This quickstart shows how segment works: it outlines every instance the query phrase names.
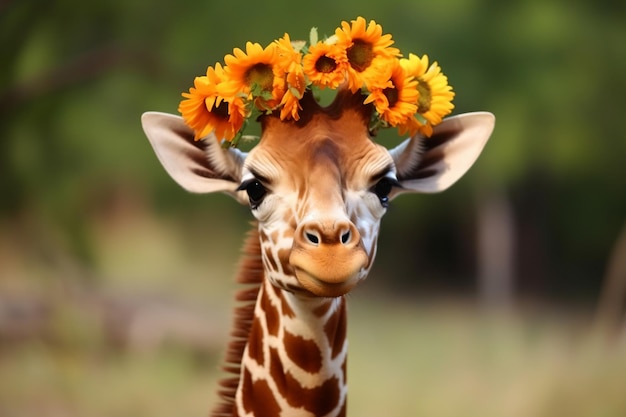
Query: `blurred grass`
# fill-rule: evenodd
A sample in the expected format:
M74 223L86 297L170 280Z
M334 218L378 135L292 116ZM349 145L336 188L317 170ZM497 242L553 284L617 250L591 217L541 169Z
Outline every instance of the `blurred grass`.
M364 301L358 303L353 312L350 364L351 399L350 410L354 416L435 416L439 417L468 416L496 417L503 416L626 416L626 399L622 393L626 379L626 350L623 345L610 348L590 333L586 321L570 317L561 312L532 310L512 312L488 312L460 303L448 303L442 300L431 301L426 305L409 305L390 300Z
M0 415L17 417L38 416L139 416L206 415L206 409L215 381L211 372L197 369L187 355L176 352L164 352L154 355L101 356L88 351L76 352L51 351L41 346L32 345L15 352L9 358L0 356Z

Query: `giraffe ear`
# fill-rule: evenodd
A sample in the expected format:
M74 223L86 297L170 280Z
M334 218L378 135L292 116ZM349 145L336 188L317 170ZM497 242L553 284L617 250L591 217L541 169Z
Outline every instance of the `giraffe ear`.
M194 132L186 125L181 117L169 114L156 112L145 112L141 119L143 128L160 162L170 176L181 186L188 191L195 193L225 192L236 198L242 203L247 204L247 200L241 200L236 190L240 182L242 165L247 154L233 148L223 149L213 133L199 141L194 141Z
M495 118L493 114L485 112L476 112L450 117L434 128L433 134L429 139L418 134L408 139L390 151L396 166L398 180L403 188L395 188L391 197L404 192L436 193L444 190L451 186L465 174L477 159L490 136L495 124Z

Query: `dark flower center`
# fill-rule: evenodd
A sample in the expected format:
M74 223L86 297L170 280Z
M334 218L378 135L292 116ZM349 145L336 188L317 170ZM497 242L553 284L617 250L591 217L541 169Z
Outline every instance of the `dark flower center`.
M224 120L228 120L229 118L229 105L226 101L222 101L219 105L213 107L211 114L215 115L218 118Z
M267 64L263 63L257 63L248 69L245 74L245 78L248 85L252 87L256 86L264 91L272 91L273 87L273 81L274 75L271 66Z
M317 72L324 73L330 73L334 71L337 67L337 64L335 60L327 56L321 56L315 63L315 68Z
M388 100L389 106L390 108L394 107L397 102L398 102L399 98L399 94L398 90L394 87L384 88L383 93Z
M353 41L353 45L346 50L347 54L348 60L350 64L356 71L361 72L367 69L370 65L374 57L373 48L373 44L358 39Z

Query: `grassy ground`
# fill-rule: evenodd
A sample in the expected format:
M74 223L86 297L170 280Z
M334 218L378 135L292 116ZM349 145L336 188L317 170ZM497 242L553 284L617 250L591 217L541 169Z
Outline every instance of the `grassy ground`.
M623 392L626 381L626 346L608 347L588 334L588 329L570 318L552 313L487 313L465 306L444 303L428 307L404 306L384 302L367 305L367 312L362 312L363 306L358 306L360 320L353 325L351 365L351 414L357 416L397 416L464 417L479 416L483 417L619 416L626 415L626 397Z

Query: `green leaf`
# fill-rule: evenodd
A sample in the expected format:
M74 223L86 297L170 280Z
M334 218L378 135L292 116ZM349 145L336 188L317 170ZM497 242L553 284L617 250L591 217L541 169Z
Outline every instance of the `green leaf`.
M289 90L295 98L296 97L299 101L303 96L297 88L289 86Z
M415 117L418 121L420 123L424 125L428 124L427 118L426 120L420 113L415 113Z
M292 40L291 42L292 46L296 52L300 52L305 53L306 47L306 41L302 40Z
M262 88L263 87L256 83L251 84L251 92L252 96L256 98L260 98L264 100L269 100L273 98L272 96L272 92Z
M389 127L388 123L380 118L380 116L378 112L373 112L371 118L369 126L369 131L371 136L376 136L378 132L380 129L384 129Z
M312 27L310 31L309 40L310 40L310 44L311 46L317 44L319 39L318 36L318 31L316 27Z

